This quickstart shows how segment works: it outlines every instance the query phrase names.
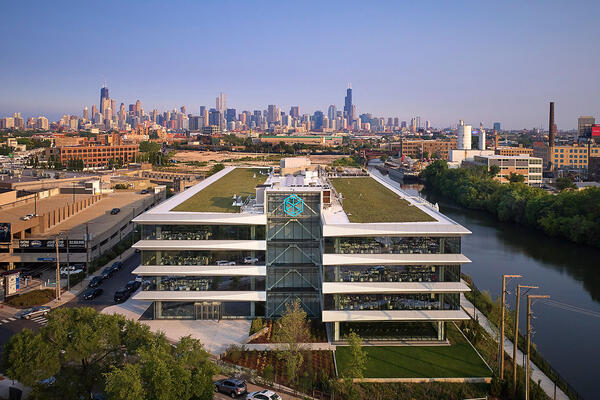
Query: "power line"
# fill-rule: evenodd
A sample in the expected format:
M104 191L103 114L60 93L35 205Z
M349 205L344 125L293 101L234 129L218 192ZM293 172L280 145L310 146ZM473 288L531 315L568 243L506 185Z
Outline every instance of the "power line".
M576 306L554 300L547 299L543 301L545 304L567 311L578 313L596 318L600 318L600 312L593 311Z

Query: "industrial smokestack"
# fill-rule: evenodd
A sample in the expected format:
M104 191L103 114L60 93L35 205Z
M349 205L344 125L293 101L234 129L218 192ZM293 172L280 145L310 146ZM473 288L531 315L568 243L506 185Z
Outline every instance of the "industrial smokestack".
M554 114L554 102L550 102L549 119L549 147L553 147L555 138L556 130Z

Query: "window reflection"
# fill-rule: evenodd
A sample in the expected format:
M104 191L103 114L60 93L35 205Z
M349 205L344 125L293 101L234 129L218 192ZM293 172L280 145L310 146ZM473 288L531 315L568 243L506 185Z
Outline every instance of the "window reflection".
M461 250L459 237L448 237L444 238L434 237L397 237L383 236L381 237L353 237L325 238L325 252L336 254L437 254L441 253L454 254L458 254Z
M390 310L459 310L459 294L444 294L428 293L426 294L360 294L356 295L346 294L341 294L325 295L325 309L330 310L346 311L357 310L377 310L381 311Z
M164 276L155 276L153 277L146 277L143 283L142 290L149 291L255 291L261 291L265 290L265 277L230 276L202 277L186 277Z
M325 281L330 282L459 282L459 266L403 266L385 265L375 266L353 265L344 265L342 266L330 266L324 267L325 271Z

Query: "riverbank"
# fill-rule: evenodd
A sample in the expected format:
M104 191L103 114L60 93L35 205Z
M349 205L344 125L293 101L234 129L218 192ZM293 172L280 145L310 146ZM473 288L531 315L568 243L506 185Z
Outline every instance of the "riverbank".
M506 184L496 181L485 168L467 168L449 169L445 161L439 160L430 164L422 173L427 191L469 209L483 210L492 214L500 221L511 221L540 231L549 236L565 238L573 242L600 248L600 188L590 188L580 191L565 190L556 195L551 194L540 188L529 187L523 183L512 183Z

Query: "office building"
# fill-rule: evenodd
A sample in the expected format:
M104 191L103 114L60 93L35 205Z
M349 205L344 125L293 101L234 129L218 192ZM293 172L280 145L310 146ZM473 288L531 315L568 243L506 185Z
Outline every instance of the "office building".
M104 115L105 109L105 108L109 106L108 102L109 100L109 90L104 85L101 89L100 104L99 102L100 108L100 114Z
M445 340L445 322L470 318L460 307L460 293L470 290L460 279L460 265L469 261L461 252L461 238L471 232L438 212L435 207L405 194L386 178L379 175L345 178L328 177L325 171L304 158L283 158L278 172L255 168L226 168L148 211L133 221L141 226L142 239L133 246L141 251L141 264L133 273L143 276L145 283L133 299L152 303L154 319L223 319L263 317L275 318L283 313L288 302L298 299L309 317L326 322L336 342L352 329L367 339Z
M505 183L509 182L510 175L512 173L524 176L524 182L530 186L541 186L542 182L542 176L543 162L542 158L536 157L532 157L525 155L508 156L498 155L474 155L472 160L467 160L463 161L463 165L487 166L488 172L491 166L497 166L501 169L498 174L493 178L499 181Z
M546 143L535 142L533 150L534 156L543 158L545 166L551 161L554 168L563 169L580 170L584 170L588 168L588 161L589 157L600 157L600 145L595 143L564 145L555 145L550 149Z
M495 154L500 155L507 156L511 156L526 155L533 156L533 148L526 148L521 145L517 146L519 147L500 146L495 149Z
M410 157L419 159L424 156L431 157L435 156L445 160L449 160L450 151L457 149L457 141L454 137L447 140L435 139L437 140L411 139L402 138L399 144L400 149L399 154L400 157ZM395 144L396 143L392 143L393 148Z
M494 122L493 125L493 130L495 131L499 131L497 132L501 131L501 123L499 122Z
M354 111L352 101L352 90L351 86L347 88L347 93L345 97L344 106L344 115L350 123L354 120Z
M299 110L299 106L292 106L290 109L290 116L295 119L299 119L300 117Z
M48 160L51 158L66 166L69 160L82 159L86 168L100 168L105 167L111 162L120 162L124 165L135 162L135 159L139 152L139 144L107 144L105 145L87 145L54 147L45 149L45 159Z
M592 127L595 123L595 118L592 116L582 116L578 118L578 137L581 138L590 138L592 135Z
M329 121L335 121L336 117L336 107L335 105L331 105L328 107L328 111L327 116Z

